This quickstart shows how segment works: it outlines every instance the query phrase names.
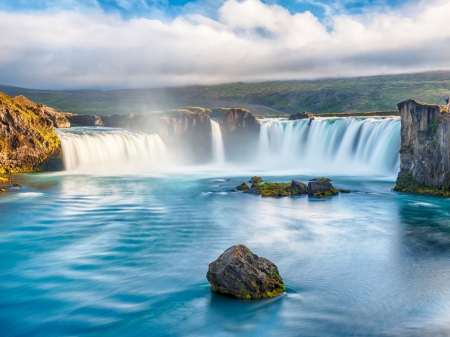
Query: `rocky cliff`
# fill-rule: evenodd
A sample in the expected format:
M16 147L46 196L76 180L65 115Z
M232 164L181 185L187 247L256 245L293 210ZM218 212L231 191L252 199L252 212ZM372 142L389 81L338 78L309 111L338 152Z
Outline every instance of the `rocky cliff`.
M60 142L54 131L54 127L67 127L71 125L65 118L64 114L43 105L33 103L23 96L10 97L0 92L0 173L28 172L32 171L62 169L61 150Z
M189 161L203 161L210 158L212 150L212 134L211 123L209 115L210 111L205 111L193 112L186 109L180 109L165 112L160 118L158 133L168 147L176 148L178 154L182 156Z
M450 196L450 116L448 106L444 106L428 104L424 104L414 100L409 100L398 104L402 122L401 131L401 148L400 150L401 162L400 172L397 179L395 190L404 192L425 193Z
M223 140L226 152L227 160L239 161L255 153L255 151L259 138L260 124L257 118L251 114L249 110L238 108L219 108L215 109L211 109L211 118L217 119L219 123L222 132Z

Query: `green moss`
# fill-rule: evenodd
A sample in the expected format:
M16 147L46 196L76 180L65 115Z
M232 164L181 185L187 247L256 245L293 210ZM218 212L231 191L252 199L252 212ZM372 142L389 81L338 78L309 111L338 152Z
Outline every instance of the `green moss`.
M450 186L447 186L447 189L439 189L432 186L426 186L425 184L418 182L415 178L409 171L405 173L400 173L398 177L394 191L400 192L404 192L422 194L427 194L448 197L450 197Z

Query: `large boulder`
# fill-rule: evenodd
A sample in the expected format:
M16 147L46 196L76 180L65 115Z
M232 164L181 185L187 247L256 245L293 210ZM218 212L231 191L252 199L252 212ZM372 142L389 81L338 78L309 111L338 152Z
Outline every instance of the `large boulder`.
M303 195L308 194L308 189L307 185L301 182L294 180L293 179L290 186L291 194L291 195L295 196L296 195Z
M314 197L319 198L323 198L339 194L338 189L334 188L330 181L330 179L324 178L319 178L314 181L309 181L308 184L308 195Z
M277 296L285 292L285 287L277 268L272 262L251 252L245 245L236 245L229 248L216 260L211 263L206 276L211 285L211 289L218 293L238 298L249 299L268 298Z

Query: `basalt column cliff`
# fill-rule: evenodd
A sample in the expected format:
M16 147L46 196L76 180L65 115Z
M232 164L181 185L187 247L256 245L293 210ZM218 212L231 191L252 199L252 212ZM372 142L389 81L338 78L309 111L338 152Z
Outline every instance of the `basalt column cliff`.
M401 162L400 172L397 179L395 190L404 192L425 193L450 196L450 116L448 106L424 104L414 100L409 100L398 104L402 122L401 131L401 148L400 150Z

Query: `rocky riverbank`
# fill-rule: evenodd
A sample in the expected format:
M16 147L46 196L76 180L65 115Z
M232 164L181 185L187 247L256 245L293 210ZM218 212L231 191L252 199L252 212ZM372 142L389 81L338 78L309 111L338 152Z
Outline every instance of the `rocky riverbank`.
M396 191L450 196L450 120L449 107L440 105L426 104L413 100L409 100L398 104L402 122L401 131L401 146L400 150L401 164L400 170L394 190Z
M41 104L36 104L23 96L10 97L0 92L0 173L28 172L46 170L55 170L62 169L62 154L60 141L54 131L54 127L70 127L70 123L66 119L64 114Z

